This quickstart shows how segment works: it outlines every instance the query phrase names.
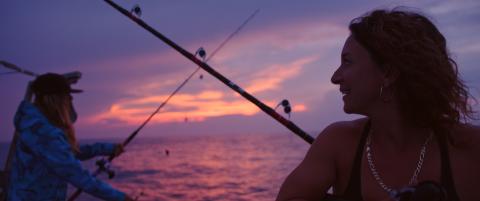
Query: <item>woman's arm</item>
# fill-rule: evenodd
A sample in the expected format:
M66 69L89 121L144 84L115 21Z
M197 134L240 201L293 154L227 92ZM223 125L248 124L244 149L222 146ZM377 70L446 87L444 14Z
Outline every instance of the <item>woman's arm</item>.
M126 196L124 193L112 188L111 186L106 183L91 176L87 170L83 169L80 163L72 153L70 145L65 139L63 132L60 129L49 126L41 126L34 135L32 132L26 132L22 133L22 140L32 150L34 155L38 157L54 174L86 192L104 200L116 200L121 201L125 200Z
M335 143L332 142L332 135L334 135L337 129L337 124L332 124L319 134L307 153L304 159L297 168L294 169L286 179L282 185L276 200L279 201L290 201L313 200L320 200L324 198L328 189L332 186L335 181L336 170L335 161Z

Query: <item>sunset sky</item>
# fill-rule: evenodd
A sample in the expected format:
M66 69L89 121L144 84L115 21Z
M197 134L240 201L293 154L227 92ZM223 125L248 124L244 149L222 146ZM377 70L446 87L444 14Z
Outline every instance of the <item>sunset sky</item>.
M480 76L479 58L480 52L480 1L435 1L431 0L411 1L286 1L257 1L253 0L235 1L208 0L204 1L151 1L117 0L117 3L129 10L137 4L141 7L143 20L190 52L195 52L200 46L210 53L251 14L257 9L261 10L235 37L208 62L212 67L266 104L273 108L283 99L288 99L294 108L290 119L314 137L330 122L360 117L343 113L341 95L337 86L330 83L330 76L339 65L341 48L348 34L348 26L350 20L376 8L392 8L396 6L406 6L424 13L432 19L447 39L450 51L458 63L461 75L475 97L479 98ZM53 72L60 73L79 71L83 73L83 77L74 87L86 91L73 97L79 117L76 126L78 138L124 138L140 125L197 66L102 1L27 1L5 0L0 2L0 58L37 73ZM288 130L216 79L201 70L162 110L142 131L141 136L155 136L266 133L291 134ZM2 95L0 109L0 141L10 141L13 133L13 115L24 94L27 83L33 78L20 74L0 75L0 88ZM8 68L0 68L0 73L9 72Z

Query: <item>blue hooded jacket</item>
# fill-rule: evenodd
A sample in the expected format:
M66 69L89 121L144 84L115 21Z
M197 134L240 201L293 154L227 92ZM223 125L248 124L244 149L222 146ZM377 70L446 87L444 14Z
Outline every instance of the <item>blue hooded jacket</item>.
M14 121L15 127L19 135L16 142L15 154L12 163L12 167L9 179L9 184L7 194L7 201L41 201L49 200L62 201L66 199L67 187L67 182L94 196L105 200L122 201L125 199L125 194L119 191L114 189L109 185L95 178L85 169L83 169L79 160L85 160L100 155L110 155L114 150L114 144L106 143L98 143L91 145L79 146L80 154L74 155L63 131L52 125L44 115L32 104L24 100L20 105L15 116Z

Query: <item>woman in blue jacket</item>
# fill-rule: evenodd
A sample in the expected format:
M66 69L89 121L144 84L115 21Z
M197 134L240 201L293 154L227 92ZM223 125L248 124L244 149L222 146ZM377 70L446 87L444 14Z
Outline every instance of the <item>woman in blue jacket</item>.
M32 90L35 96L34 104L23 100L18 109L14 121L15 127L19 134L11 170L7 195L7 200L11 201L60 200L66 200L67 182L94 196L105 200L126 201L133 200L124 193L113 188L109 185L91 176L89 172L81 166L80 160L84 160L101 155L119 154L123 150L122 146L108 143L97 143L92 145L78 146L73 125L75 113L72 104L72 98L71 93L78 93L82 90L72 89L66 78L58 74L48 73L38 77L32 84Z

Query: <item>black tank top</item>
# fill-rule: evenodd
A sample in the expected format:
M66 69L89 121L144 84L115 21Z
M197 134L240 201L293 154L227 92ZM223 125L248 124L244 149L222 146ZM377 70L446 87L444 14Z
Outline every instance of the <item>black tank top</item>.
M349 201L363 201L361 190L361 168L363 152L366 141L370 128L370 119L365 125L363 131L359 144L358 144L356 153L352 168L348 185L341 199L345 199ZM441 184L446 190L449 201L459 201L459 198L455 188L451 171L450 161L448 151L447 141L445 135L436 135L439 142L440 151L441 157Z

